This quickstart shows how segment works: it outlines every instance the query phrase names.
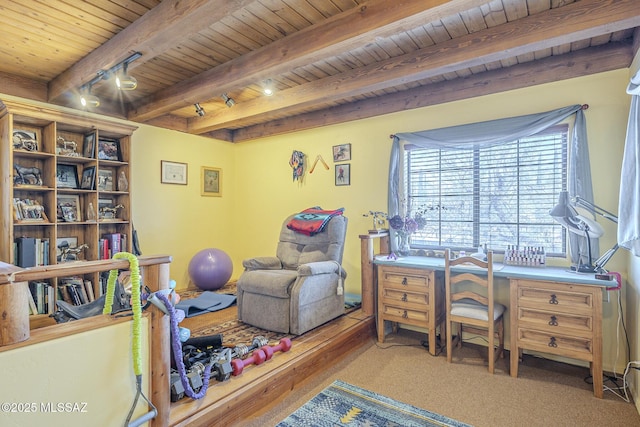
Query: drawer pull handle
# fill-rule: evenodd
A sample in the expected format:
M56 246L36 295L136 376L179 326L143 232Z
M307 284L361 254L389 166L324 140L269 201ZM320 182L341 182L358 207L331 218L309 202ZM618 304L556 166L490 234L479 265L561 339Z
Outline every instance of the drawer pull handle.
M554 294L552 294L550 300L549 299L549 304L557 305L558 303L557 296Z
M553 316L550 317L550 321L547 323L551 326L558 326L558 324L556 316L551 315Z
M556 338L555 337L551 337L549 342L548 345L550 347L556 348L558 346L556 342Z
M404 302L406 302L408 298L407 299L407 295L408 294L404 293L401 300Z
M404 277L401 283L403 285L407 285L408 283L408 281L406 277Z
M408 319L408 314L406 310L404 310L402 317L406 319L407 317Z

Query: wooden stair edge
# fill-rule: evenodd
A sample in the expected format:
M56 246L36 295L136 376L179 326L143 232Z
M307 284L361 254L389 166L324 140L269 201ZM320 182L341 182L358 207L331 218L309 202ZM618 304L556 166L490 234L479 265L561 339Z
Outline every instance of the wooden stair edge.
M187 406L172 408L169 426L193 426L228 425L251 416L263 408L282 399L315 373L319 372L341 360L353 351L359 348L375 335L375 322L371 316L361 319L352 319L357 322L336 334L330 334L326 340L305 339L308 349L296 356L286 360L261 375L250 378L248 374L246 383L215 400L214 396L204 401L192 401ZM317 335L323 335L321 330ZM253 375L259 374L254 370Z

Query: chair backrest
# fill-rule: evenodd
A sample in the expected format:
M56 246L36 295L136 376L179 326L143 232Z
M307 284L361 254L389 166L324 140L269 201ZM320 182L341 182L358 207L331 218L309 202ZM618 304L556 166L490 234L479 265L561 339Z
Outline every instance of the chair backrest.
M296 269L299 265L311 262L326 261L336 261L342 264L342 260L348 220L344 215L337 215L332 217L325 226L322 232L310 236L288 229L287 225L295 214L290 216L283 222L278 243L276 255L281 261L285 269Z
M447 305L449 311L451 303L467 299L472 300L488 307L488 312L493 314L494 304L493 265L493 251L488 252L486 261L470 256L465 256L454 259L450 259L450 252L448 248L445 251L445 282ZM470 271L463 272L453 272L451 267L467 265ZM456 286L464 282L465 286Z

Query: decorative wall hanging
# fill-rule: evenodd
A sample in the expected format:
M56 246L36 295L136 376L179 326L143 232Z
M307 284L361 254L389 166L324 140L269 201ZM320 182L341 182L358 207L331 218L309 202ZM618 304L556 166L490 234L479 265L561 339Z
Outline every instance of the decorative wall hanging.
M304 174L304 170L305 154L299 151L294 150L289 161L289 165L291 166L293 179L294 181L298 180L302 180L303 174Z
M313 173L318 161L321 161L323 165L326 170L329 170L329 167L322 157L321 155L318 155L315 160L309 172L311 174Z

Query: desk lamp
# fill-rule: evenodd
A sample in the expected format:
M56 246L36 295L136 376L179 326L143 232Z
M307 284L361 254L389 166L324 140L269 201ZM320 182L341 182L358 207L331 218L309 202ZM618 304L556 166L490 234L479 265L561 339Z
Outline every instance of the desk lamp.
M577 196L573 199L573 203L569 200L568 191L561 191L559 197L559 202L549 213L552 218L571 232L578 235L586 237L588 249L588 264L578 264L575 271L589 273L606 273L604 266L616 252L618 248L617 243L600 257L593 263L592 259L590 238L600 238L604 233L604 229L591 217L596 214L608 219L617 224L618 220L617 216Z

